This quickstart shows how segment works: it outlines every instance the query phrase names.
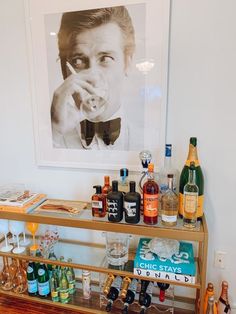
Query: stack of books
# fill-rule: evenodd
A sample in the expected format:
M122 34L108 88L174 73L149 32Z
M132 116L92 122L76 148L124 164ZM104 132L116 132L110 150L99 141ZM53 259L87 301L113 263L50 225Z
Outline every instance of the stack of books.
M141 238L139 243L134 262L134 274L145 277L150 278L169 280L180 282L190 283L194 284L196 281L196 267L194 258L193 247L192 243L182 242L180 240L179 254L174 255L169 259L160 257L154 253L152 253L149 247L149 242L152 240L148 238Z
M9 189L8 191L0 192L0 212L6 212L25 213L29 213L47 199L47 195L45 194L37 193L33 193L29 191L23 190L25 191L12 191Z

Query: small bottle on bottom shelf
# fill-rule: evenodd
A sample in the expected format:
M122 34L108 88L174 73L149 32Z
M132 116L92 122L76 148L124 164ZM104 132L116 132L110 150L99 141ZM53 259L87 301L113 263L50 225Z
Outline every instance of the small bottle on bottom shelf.
M68 266L66 270L66 274L69 284L69 293L70 295L75 293L75 274L74 269L70 266ZM68 263L72 263L72 259L70 257L68 260Z
M69 294L69 283L66 274L66 270L64 266L61 266L60 284L60 294L59 292L60 298L60 302L63 303L68 303L70 299Z
M166 283L162 283L158 282L157 285L158 286L160 290L159 294L159 298L160 302L164 302L165 300L166 295L165 297L166 290L170 287L170 285Z
M161 199L161 220L163 225L168 226L174 226L177 224L178 208L178 197L176 193L174 192L173 187L173 174L169 174L167 175L168 179L168 187Z
M148 168L148 178L147 182L144 183L143 188L143 198L144 218L144 223L152 225L157 224L158 218L158 198L159 188L158 184L154 181L154 165L153 163L149 163Z
M82 273L82 282L83 298L86 299L90 299L91 295L91 273L89 271L85 270L83 270Z
M196 173L195 164L196 163L192 162L190 164L188 181L186 185L185 184L183 192L184 194L184 206L183 219L183 223L184 227L190 228L194 228L196 227L197 219L197 213L198 201L199 189L197 185L196 184Z
M52 301L55 302L59 302L60 300L59 294L60 288L60 283L58 274L58 270L56 266L57 265L52 265L52 275L50 280L51 292Z
M206 314L208 303L208 301L209 297L213 296L214 298L214 287L212 283L210 283L212 282L208 283L204 298L203 310L203 314ZM216 305L213 306L216 307ZM216 310L215 308L214 310Z

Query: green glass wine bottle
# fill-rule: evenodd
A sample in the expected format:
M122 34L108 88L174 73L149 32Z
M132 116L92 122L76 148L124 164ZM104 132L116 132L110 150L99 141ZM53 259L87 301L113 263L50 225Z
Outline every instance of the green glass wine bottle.
M197 219L203 216L204 191L204 179L203 175L202 170L199 163L197 151L197 138L195 137L191 137L190 140L188 156L180 176L179 193L179 213L181 217L183 216L184 204L184 192L183 194L184 187L188 181L188 177L190 165L190 161L195 163L196 175L196 185L198 186L199 190L198 204L197 213Z

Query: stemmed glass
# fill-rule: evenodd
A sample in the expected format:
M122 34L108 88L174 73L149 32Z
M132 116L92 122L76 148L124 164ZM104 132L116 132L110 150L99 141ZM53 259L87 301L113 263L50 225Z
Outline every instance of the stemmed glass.
M7 235L9 231L9 227L8 220L2 219L0 219L0 233L4 233L5 239L5 246L3 246L0 250L2 252L10 252L12 250L13 246L8 244Z
M25 247L29 245L31 242L28 238L27 240L25 234L26 222L24 226L23 236L23 240L20 241L20 245L25 246Z
M18 254L24 253L25 247L21 247L19 241L19 236L24 230L24 222L18 221L11 221L10 219L9 224L9 229L12 234L16 235L17 239L17 247L13 249L13 253Z
M38 246L35 241L35 235L38 229L39 225L38 223L31 222L27 222L26 225L27 230L32 234L33 238L33 244L30 248L30 250L35 251L38 249Z

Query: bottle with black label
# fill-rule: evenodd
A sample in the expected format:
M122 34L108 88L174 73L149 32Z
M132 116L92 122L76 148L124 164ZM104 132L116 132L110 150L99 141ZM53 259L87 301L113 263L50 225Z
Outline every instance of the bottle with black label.
M112 181L112 191L108 193L107 198L107 202L108 220L111 222L120 222L123 218L123 193L118 191L118 182L119 181L116 180Z
M124 303L124 308L122 310L122 314L128 314L128 309L130 305L134 302L135 298L136 291L138 283L138 280L134 278L133 278L129 286L129 289L127 290L126 297L122 299Z
M139 222L140 220L140 213L141 199L141 195L135 190L136 186L136 185L135 181L130 181L129 186L130 186L130 190L129 192L125 194L124 199L125 220L128 223L135 224Z
M34 262L30 260L27 269L27 279L28 289L28 293L30 296L34 296L37 295L38 291L38 284L37 275L36 266Z
M120 289L122 282L122 278L120 276L116 276L116 277L111 286L109 293L107 295L108 303L107 301L106 311L109 312L111 311L113 303L117 299L119 295Z
M92 215L95 217L105 217L106 213L106 198L102 193L102 187L99 185L97 185L92 187L96 189L96 193L92 196Z

